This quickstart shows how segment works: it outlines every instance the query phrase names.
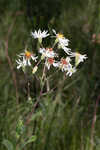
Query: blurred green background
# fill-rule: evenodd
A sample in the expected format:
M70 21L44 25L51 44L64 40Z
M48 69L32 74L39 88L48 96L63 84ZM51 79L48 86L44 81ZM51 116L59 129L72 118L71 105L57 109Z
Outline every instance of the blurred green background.
M21 150L22 145L32 136L36 136L36 139L25 145L24 150L100 150L100 106L99 102L100 96L100 35L100 0L38 0L0 0L0 150ZM61 74L54 76L54 78L50 80L52 87L56 87L55 91L43 96L41 101L38 107L32 115L31 123L29 125L25 125L25 121L28 114L31 112L39 92L39 86L35 76L28 77L24 75L22 71L16 69L16 55L24 50L26 45L30 49L34 49L35 44L31 38L30 32L39 29L46 30L56 29L57 32L62 32L70 41L69 47L74 51L78 51L83 54L87 54L88 58L83 64L78 67L78 71L71 78L67 77L66 80ZM28 92L28 83L30 83L30 99L28 99L27 90Z

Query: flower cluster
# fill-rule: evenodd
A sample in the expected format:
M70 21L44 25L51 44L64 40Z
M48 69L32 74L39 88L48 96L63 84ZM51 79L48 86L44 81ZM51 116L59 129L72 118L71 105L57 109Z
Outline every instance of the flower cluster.
M87 58L86 54L84 55L81 54L77 52L72 52L70 48L68 47L69 45L69 41L68 39L64 37L64 35L60 33L56 33L56 32L53 28L52 32L54 35L52 36L51 37L47 30L46 32L44 29L43 33L40 29L37 31L31 32L31 36L35 39L39 39L38 40L40 46L38 50L38 56L35 56L35 54L33 52L26 50L22 53L21 53L17 56L19 57L17 61L16 59L17 65L17 69L22 68L20 67L25 68L27 66L31 66L32 68L32 73L34 74L38 69L39 65L43 62L45 67L49 70L52 67L54 67L62 71L63 73L64 71L66 75L70 76L77 71L77 66ZM44 47L42 42L43 38L49 37L54 39L54 43L53 46L49 47ZM60 57L59 52L60 50L64 51L65 55L65 57ZM71 62L73 57L75 58L75 64L74 66ZM33 62L34 60L34 64Z

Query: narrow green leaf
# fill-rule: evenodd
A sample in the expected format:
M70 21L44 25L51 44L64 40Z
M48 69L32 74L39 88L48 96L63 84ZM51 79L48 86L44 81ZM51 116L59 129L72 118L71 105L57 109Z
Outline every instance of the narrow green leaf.
M36 140L36 136L34 135L35 136L31 136L28 141L24 142L22 146L21 145L21 149L25 147L25 145L26 145L30 143L35 141Z
M31 136L29 140L28 139L27 144L35 141L36 140L36 136Z
M5 144L5 147L9 150L14 150L13 145L9 140L4 139L2 143L4 146Z

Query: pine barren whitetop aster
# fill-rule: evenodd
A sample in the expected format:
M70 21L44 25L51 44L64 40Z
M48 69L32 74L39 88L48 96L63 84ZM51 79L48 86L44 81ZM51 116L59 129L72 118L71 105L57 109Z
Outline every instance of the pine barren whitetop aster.
M35 29L34 34L32 31L31 34L35 39L38 38L40 39L45 38L48 36L49 36L48 31L45 31L44 29L43 33L40 29L37 31Z
M57 32L53 29L53 34L54 32L56 39L57 44L58 42L58 48L62 48L68 55L71 51L71 49L67 47L69 43L69 40L65 38L63 34L59 33L55 33Z
M43 58L48 57L52 58L57 56L57 55L53 50L52 48L45 48L47 49L44 48L40 48L39 51L41 53Z
M63 71L61 72L66 71L67 71L67 69L71 66L70 61L71 61L70 57L65 57L67 58L61 58L60 62L59 63L59 68Z
M83 55L77 52L73 52L75 53L71 53L70 57L75 57L75 61L76 67L80 62L84 62L85 59L87 59L87 55L85 54Z
M62 35L58 34L57 38L59 42L59 45L61 45L61 47L66 46L68 46L69 42L68 44L69 40L63 37L61 38L60 36Z
M21 55L18 55L19 58L21 58L17 61L16 61L20 66L24 66L22 65L27 66L31 66L31 62L30 61L31 59L36 62L38 57L36 56L35 58L34 54L27 50L24 51L26 52L19 54ZM21 59L22 57L22 60L19 60ZM20 68L19 66L18 68Z
M55 58L47 58L46 62L45 63L45 64L49 71L51 65L55 66L53 67L58 67L58 63L53 59Z

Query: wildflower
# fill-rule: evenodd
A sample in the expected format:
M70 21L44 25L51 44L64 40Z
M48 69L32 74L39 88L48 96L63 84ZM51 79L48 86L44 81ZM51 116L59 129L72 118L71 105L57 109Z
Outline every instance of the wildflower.
M52 48L45 48L47 49L43 48L39 48L41 49L39 51L42 55L41 59L44 59L46 57L52 58L57 56L57 55L53 50Z
M42 42L42 38L45 38L50 35L46 32L49 32L44 30L43 33L40 29L37 31L35 30L34 34L32 31L31 34L35 39L38 38L40 43Z
M53 59L55 58L48 58L45 63L45 64L49 71L51 65L55 66L53 67L58 67L58 63Z
M68 44L69 40L63 37L64 38L61 38L57 37L59 44L61 47L61 48L64 47L68 46Z
M36 62L37 57L33 56L35 55L29 51L25 50L25 52L20 54L21 55L17 55L21 58L23 58L23 62L21 62L25 65L23 66L31 66L31 62L30 61L31 59Z
M66 58L67 59L61 58L61 60L59 64L59 68L63 71L67 71L67 69L71 66L70 61L71 61L70 57L66 57Z
M58 39L64 39L65 38L63 34L59 33L57 34L55 30L54 29L52 30L55 35L56 39L60 40Z
M76 72L76 68L74 66L73 68L71 64L70 67L67 68L67 73L65 74L71 76L72 74Z
M86 60L87 58L86 54L82 55L80 53L76 52L74 53L72 53L70 57L75 57L75 66L78 66L80 62L84 62L85 58Z
M56 37L56 42L59 42L60 40L64 41L62 40L65 39L64 35L60 33L56 33L56 31L54 29L52 30L55 35L54 37ZM68 46L68 43L67 44Z
M53 30L53 31L56 36L56 38L55 42L58 43L58 48L62 48L68 55L69 53L71 50L72 49L67 48L69 41L69 40L65 38L63 34L59 33L57 34L55 30Z

